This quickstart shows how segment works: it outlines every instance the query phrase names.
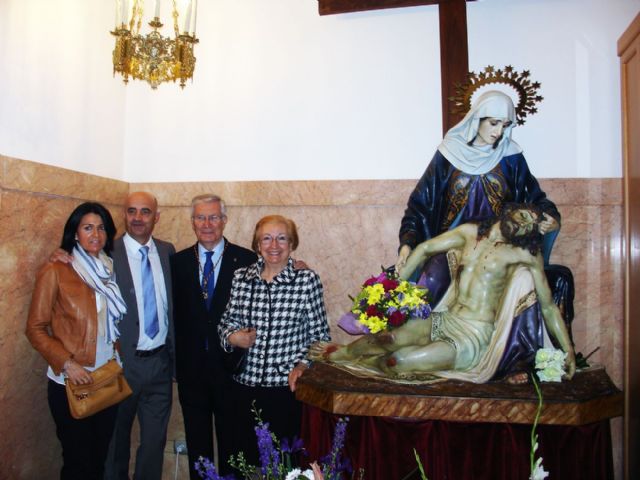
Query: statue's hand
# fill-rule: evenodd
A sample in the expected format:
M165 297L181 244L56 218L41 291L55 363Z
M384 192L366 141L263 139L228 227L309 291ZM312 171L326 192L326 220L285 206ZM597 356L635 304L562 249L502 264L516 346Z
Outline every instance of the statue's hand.
M574 350L570 349L565 360L566 370L565 379L570 380L574 376L576 369L576 363Z
M549 215L545 213L543 215L543 220L539 224L539 232L544 235L545 234L559 229L559 224L556 219Z
M403 245L399 251L397 260L395 266L396 273L400 274L402 270L406 265L407 260L411 252L411 248L407 245Z

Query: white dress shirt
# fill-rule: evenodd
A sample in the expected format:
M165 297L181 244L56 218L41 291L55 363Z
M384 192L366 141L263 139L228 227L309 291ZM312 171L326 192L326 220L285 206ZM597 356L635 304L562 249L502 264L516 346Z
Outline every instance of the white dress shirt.
M157 248L152 238L144 245L140 244L127 233L123 237L123 238L134 286L139 320L139 337L137 350L151 350L165 344L168 327L168 302L166 294L166 288L160 259ZM156 301L159 324L159 332L153 339L147 336L145 332L144 305L144 299L142 282L141 267L142 256L140 252L140 248L145 245L149 247L148 256L151 266L153 277L156 296Z
M225 244L224 243L224 238L222 238L213 248L212 262L215 267L214 272L214 290L218 279L221 266L221 256L222 256ZM202 280L205 262L206 260L206 254L205 254L208 250L203 247L199 242L198 244L199 260L200 264L199 273L199 281L202 286Z

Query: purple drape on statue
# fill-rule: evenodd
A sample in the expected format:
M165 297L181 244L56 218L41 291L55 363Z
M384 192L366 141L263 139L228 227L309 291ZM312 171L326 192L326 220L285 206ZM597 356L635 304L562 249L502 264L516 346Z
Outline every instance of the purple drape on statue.
M412 421L382 417L364 417L352 416L349 421L346 438L345 452L355 469L363 468L365 479L402 480L417 467L412 448L417 449L429 480L528 480L530 472L529 463L531 425L451 422L438 420ZM581 426L565 426L543 425L538 426L539 446L537 455L543 457L543 464L551 479L602 480L613 479L612 447L609 420ZM302 438L309 453L309 460L318 459L330 451L333 430L338 417L305 404L303 414ZM415 473L410 479L421 478Z

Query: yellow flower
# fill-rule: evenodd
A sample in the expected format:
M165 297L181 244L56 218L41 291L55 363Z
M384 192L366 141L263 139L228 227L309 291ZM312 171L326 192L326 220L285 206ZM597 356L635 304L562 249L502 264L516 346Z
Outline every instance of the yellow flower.
M384 287L379 284L374 284L376 285L369 286L364 289L367 291L368 298L367 301L368 305L374 305L378 303L382 298L384 294Z
M366 313L362 313L359 317L359 322L366 326L370 331L372 333L376 333L380 331L385 329L387 325L386 319L381 318L377 316L367 316Z

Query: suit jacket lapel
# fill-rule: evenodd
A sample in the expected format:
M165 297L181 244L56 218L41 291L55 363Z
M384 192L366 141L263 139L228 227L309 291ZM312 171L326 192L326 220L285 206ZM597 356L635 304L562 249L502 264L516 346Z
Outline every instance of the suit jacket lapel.
M217 321L222 315L226 307L234 273L237 268L237 264L238 260L235 255L233 247L225 237L225 243L227 246L221 261L220 273L216 282L213 301L211 307L211 311ZM226 301L222 301L223 297Z
M169 256L168 247L164 244L160 243L154 239L154 243L155 243L158 250L167 294L168 310L170 317L172 310L172 297L171 293L172 291L171 274Z
M116 280L127 306L127 314L123 319L121 332L127 331L128 334L135 336L135 342L137 345L139 331L138 327L132 319L138 319L139 317L134 285L125 245L122 236L115 240L113 253L114 267L116 274Z

